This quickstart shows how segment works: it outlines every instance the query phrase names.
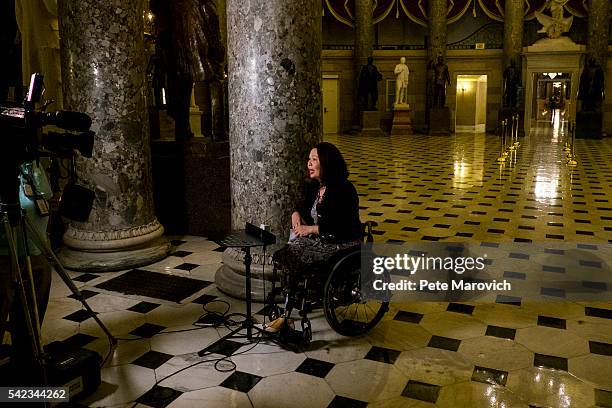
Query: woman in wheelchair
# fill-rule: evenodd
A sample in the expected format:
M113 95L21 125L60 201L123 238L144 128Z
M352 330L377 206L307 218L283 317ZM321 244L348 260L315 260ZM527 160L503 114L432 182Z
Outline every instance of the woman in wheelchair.
M303 205L292 213L292 227L288 244L273 254L275 271L281 271L284 283L285 303L284 313L280 316L280 310L276 308L277 313L269 314L274 318L264 329L269 332L276 332L288 326L293 326L293 322L289 317L294 306L299 307L304 331L310 336L310 326L306 314L312 305L321 302L328 303L340 296L338 292L335 297L328 291L334 288L340 290L338 282L330 282L331 273L340 262L349 256L352 262L344 262L343 269L359 260L359 245L363 238L363 228L359 218L359 199L355 188L348 178L347 165L337 147L330 143L321 142L310 151L307 167L310 180ZM332 324L338 320L331 309L333 305L324 305L327 319ZM320 293L323 288L323 299L309 299L308 293ZM371 329L378 321L384 313L383 310L378 317L377 313ZM341 332L338 328L331 325L335 330ZM340 333L348 336L352 333ZM270 300L275 296L272 292Z

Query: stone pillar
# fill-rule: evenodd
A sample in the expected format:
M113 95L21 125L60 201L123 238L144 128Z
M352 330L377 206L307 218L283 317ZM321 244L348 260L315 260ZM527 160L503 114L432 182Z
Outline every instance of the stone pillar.
M608 50L609 22L609 0L589 0L588 25L587 55L590 57L595 57L601 66L605 74Z
M510 61L514 61L516 65L517 69L521 70L521 62L520 58L522 51L523 44L524 8L524 0L506 0L504 14L504 36L503 49L504 53L503 66L504 69L510 65Z
M448 11L447 0L429 0L428 19L428 25L429 29L428 34L428 62L437 59L438 55L442 55L446 60L447 28L447 15Z
M229 83L232 225L233 229L243 229L246 221L255 224L268 224L280 243L287 242L291 214L299 200L304 184L306 163L309 151L320 139L322 131L321 62L321 1L300 2L299 7L295 3L284 0L227 0ZM216 281L219 288L230 295L244 296L244 273L241 252L227 250L223 258L225 265L217 272ZM253 265L254 276L261 276L261 265ZM261 298L262 292L254 287L254 298ZM264 262L262 257L254 256L254 264ZM265 272L270 275L272 268L268 265ZM271 255L273 249L269 247L267 255ZM254 285L262 282L253 278Z
M374 41L373 12L373 5L372 0L355 0L354 13L355 13L354 38L354 51L353 55L354 63L354 107L353 122L356 128L361 128L360 112L361 106L358 92L359 76L361 67L367 63L367 58L372 56Z
M83 223L71 222L63 239L67 247L60 254L68 269L99 271L125 269L154 262L166 256L170 246L162 237L164 229L155 217L153 203L150 150L145 89L145 70L146 66L143 33L143 2L118 0L59 0L59 13L64 100L66 109L88 113L93 121L92 130L96 132L93 159L79 158L77 165L80 180L95 192L94 206L88 221Z
M354 60L357 67L359 68L367 63L367 58L372 55L374 43L373 9L372 0L355 0L355 15L354 38Z

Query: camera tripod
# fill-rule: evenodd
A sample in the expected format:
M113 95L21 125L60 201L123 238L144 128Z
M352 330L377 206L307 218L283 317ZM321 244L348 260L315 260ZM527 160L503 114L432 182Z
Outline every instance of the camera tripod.
M48 242L25 215L19 201L19 176L17 172L10 188L3 187L3 195L0 191L0 218L3 225L8 243L11 266L11 281L15 294L13 302L18 298L21 304L29 337L33 360L40 372L44 385L48 385L46 374L46 358L42 343L41 329L42 323L39 317L31 263L28 236L31 236L36 246L47 260L74 295L107 336L112 349L118 342L87 303L83 295L75 285L65 269L51 248ZM0 333L2 337L5 333Z

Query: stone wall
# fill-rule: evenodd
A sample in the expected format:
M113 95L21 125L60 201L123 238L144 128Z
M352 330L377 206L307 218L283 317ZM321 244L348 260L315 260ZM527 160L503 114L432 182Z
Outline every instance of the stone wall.
M452 82L447 91L447 104L454 116L456 99L456 75L487 75L488 84L487 93L487 130L492 131L496 128L497 113L501 104L502 74L502 50L449 50L446 55ZM390 80L389 87L394 88L395 76L392 71L402 56L406 57L410 73L408 92L408 102L411 106L413 125L415 129L423 128L425 124L425 88L426 54L425 50L405 51L375 50L374 55L374 61L384 78L379 84L379 96L378 107L383 113L382 117L383 127L390 126L391 118L391 111L386 100L387 90L387 81ZM353 77L352 50L323 50L322 73L339 75L340 121L340 131L347 131L351 126L354 102L355 83ZM450 123L455 123L453 115Z

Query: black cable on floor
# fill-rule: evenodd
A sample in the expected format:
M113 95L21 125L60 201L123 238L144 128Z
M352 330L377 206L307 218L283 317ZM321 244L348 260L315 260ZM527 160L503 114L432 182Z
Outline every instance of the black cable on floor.
M224 327L230 330L234 327L242 324L245 320L235 320L231 318L237 316L246 318L246 315L242 313L228 313L231 307L228 301L216 299L205 303L203 306L205 313L199 316L198 320L191 324L197 327L186 329L167 331L163 331L155 334L150 337L121 338L115 337L116 340L126 341L133 341L151 338L157 335L168 334L200 330L207 328L219 328ZM100 367L102 369L107 362L118 344L114 343L114 345L109 339L109 350ZM221 303L226 305L226 309L222 312L210 311L207 306L213 303ZM198 323L203 319L207 318L208 316L212 323ZM215 365L215 370L224 371L217 368L218 361ZM259 344L259 339L255 345ZM233 371L235 367L228 371Z
M236 356L244 354L250 351L256 347L260 342L262 338L261 334L256 337L256 342L249 348L241 352L234 354L230 356L224 356L219 358L200 361L178 370L164 377L156 382L151 389L153 389L164 381L184 371L204 363L211 362L215 361L214 367L216 371L223 372L230 372L236 370L236 364L229 358ZM231 364L231 368L227 369L221 369L218 365L222 362L226 362ZM135 408L138 404L137 400L130 408ZM267 354L265 353L259 353L262 354ZM211 354L213 353L207 352Z

